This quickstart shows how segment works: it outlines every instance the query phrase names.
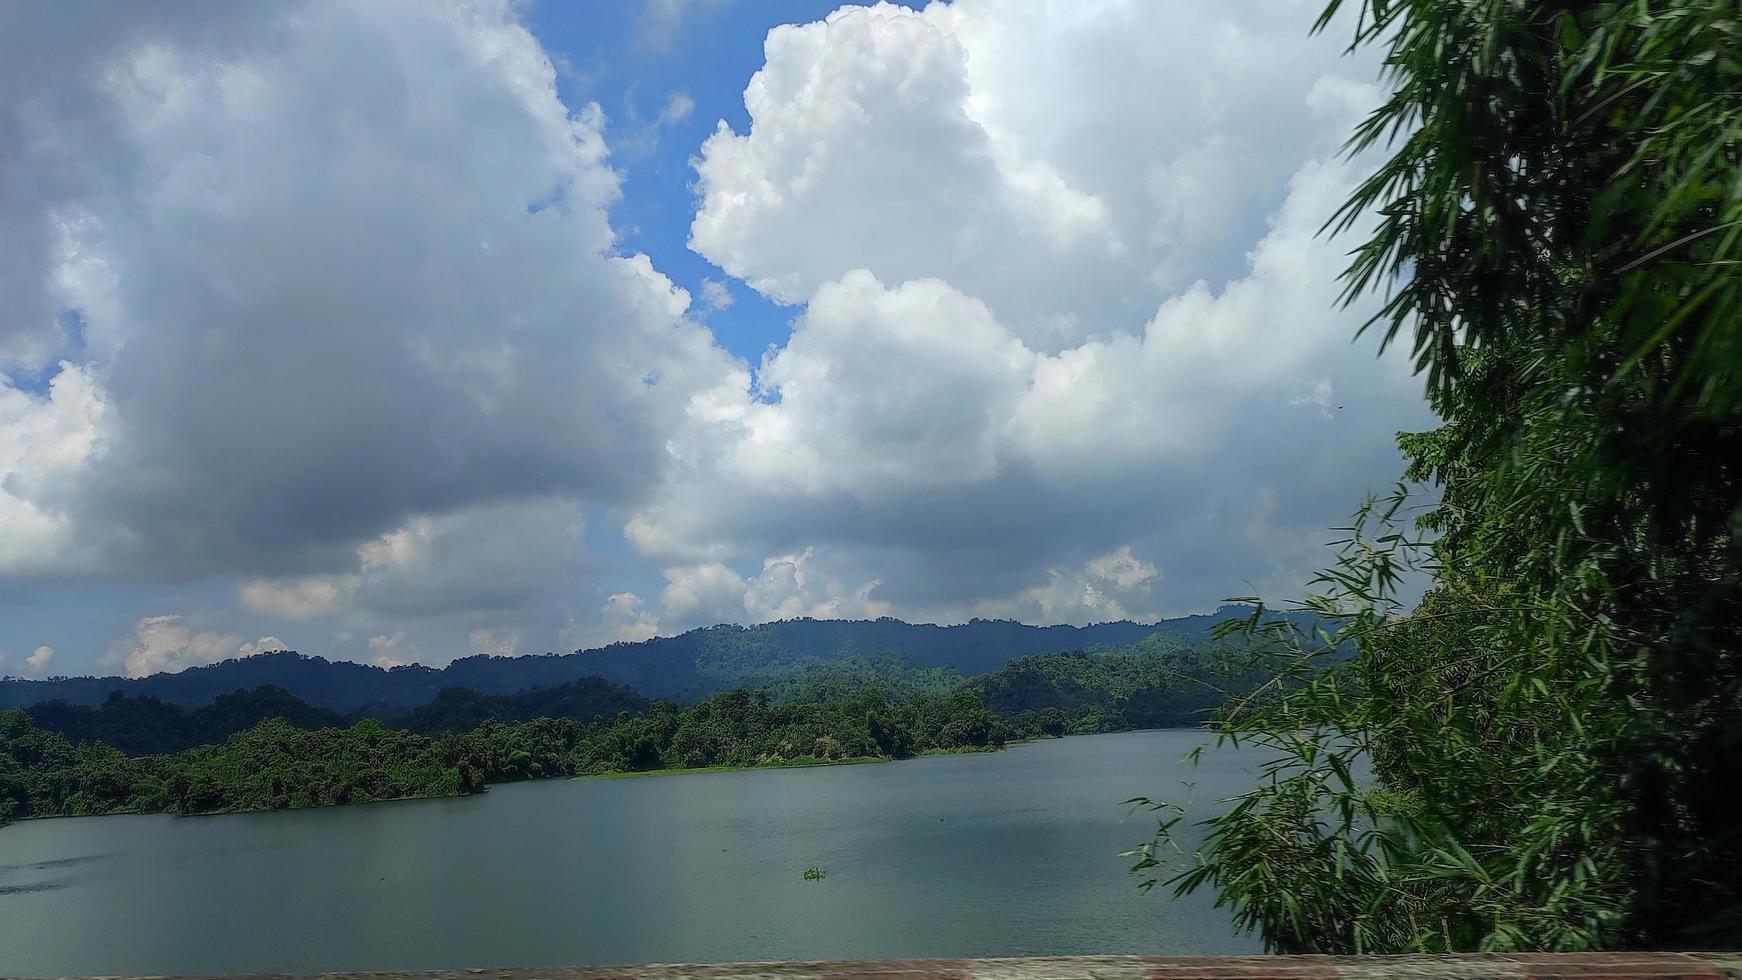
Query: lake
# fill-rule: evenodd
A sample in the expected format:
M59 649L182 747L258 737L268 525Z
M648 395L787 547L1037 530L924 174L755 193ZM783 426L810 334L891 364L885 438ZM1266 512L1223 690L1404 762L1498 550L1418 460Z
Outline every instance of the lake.
M1138 794L1214 801L1250 786L1258 759L1250 750L1207 752L1197 768L1180 757L1209 738L1200 731L1154 731L1046 740L991 753L926 757L896 763L500 785L481 796L269 813L192 817L141 815L29 821L0 829L0 975L172 974L412 969L708 961L1120 953L1233 953L1259 950L1205 894L1182 900L1138 892L1122 852L1146 840L1155 818L1121 805ZM802 878L810 866L827 870L820 882Z

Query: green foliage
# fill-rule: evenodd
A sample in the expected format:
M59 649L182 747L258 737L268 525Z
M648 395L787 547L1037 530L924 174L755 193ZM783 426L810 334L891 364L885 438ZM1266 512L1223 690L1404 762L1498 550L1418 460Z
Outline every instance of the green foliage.
M73 742L97 741L117 748L130 755L159 754L220 742L269 718L281 718L298 729L338 728L371 716L393 727L426 734L470 731L486 721L526 721L538 718L592 720L645 709L648 702L633 691L595 676L550 686L537 686L514 694L492 695L461 688L444 688L427 704L408 711L378 705L351 716L310 705L282 688L270 685L222 694L206 707L187 709L149 695L130 697L115 691L97 707L83 707L60 700L36 704L26 709L37 727L61 733Z
M36 728L23 711L0 711L0 793L12 818L159 811L192 813L289 808L475 792L483 787L461 744L434 741L366 720L345 729L302 730L276 717L218 743L166 755L130 757L109 746L91 741L74 745L61 735Z
M595 675L648 696L688 702L740 687L782 687L790 678L839 662L859 661L863 670L876 672L894 694L904 685L887 684L893 674L912 674L914 683L927 685L956 673L966 675L998 669L1012 658L1039 653L1131 644L1161 629L1203 636L1223 615L1185 617L1158 625L1118 622L1086 626L1030 626L1008 621L975 620L958 626L911 624L888 618L871 621L798 619L746 627L725 625L571 654L500 657L483 655L461 658L440 669L412 664L389 669L286 652L266 653L143 678L77 677L36 680L0 677L0 707L23 707L55 700L95 707L116 690L183 706L201 706L228 692L267 685L283 688L310 704L340 712L389 717L428 703L445 689L457 688L492 697L557 686Z
M1228 643L1212 644L1159 633L1131 646L1101 651L1038 655L1015 660L1000 670L969 679L964 686L978 694L990 708L1009 719L1016 733L1024 738L1186 726L1204 724L1232 691L1248 690L1262 679L1251 676L1242 661L1229 657L1233 649Z
M165 753L220 742L269 718L281 718L298 728L311 729L341 726L342 718L334 712L309 705L280 687L268 686L222 694L206 707L189 710L148 695L129 697L115 691L96 708L83 707L60 700L37 704L26 709L36 727L65 735L70 742L98 741L132 755Z
M1224 718L1223 737L1276 750L1259 787L1207 821L1207 844L1179 868L1164 851L1183 811L1165 804L1159 837L1140 852L1137 869L1182 891L1208 886L1275 950L1357 952L1736 945L1742 935L1742 835L1730 797L1742 782L1742 284L1742 19L1727 0L1520 3L1509 0L1368 0L1357 44L1384 43L1395 94L1354 136L1356 151L1396 138L1392 154L1336 219L1343 228L1371 211L1381 217L1347 273L1350 296L1384 287L1390 297L1377 321L1388 340L1406 331L1443 426L1401 438L1411 480L1438 485L1419 524L1433 539L1414 541L1398 525L1408 492L1366 509L1305 605L1328 625L1317 634L1254 616L1250 635L1269 641L1277 682L1236 704ZM1413 612L1396 600L1398 581L1413 568L1434 584Z
M474 792L482 787L454 749L420 736L391 729L377 721L364 720L346 729L301 730L280 719L271 719L216 746L202 747L148 762L168 786L169 808L180 813L283 809Z
M569 682L546 686L535 686L521 692L494 695L457 687L443 688L429 704L404 713L386 712L381 716L392 725L416 732L429 733L469 731L488 721L508 722L541 719L566 719L584 721L614 717L623 712L638 712L647 709L648 701L629 688L595 677L584 677Z
M73 743L60 733L41 730L23 710L0 711L0 818L156 811L192 813L291 808L480 792L490 782L591 774L699 768L830 763L850 760L903 758L924 751L1001 747L1009 737L1009 727L970 691L892 701L877 690L829 701L776 703L766 693L737 690L683 709L670 702L656 702L645 712L586 722L561 717L520 722L487 720L469 733L429 736L393 729L379 720L365 719L345 728L301 729L280 718L268 719L221 742L167 754L132 757L99 742Z
M22 710L0 710L0 808L9 819L43 815L72 815L164 809L167 800L162 782L145 767L112 748L93 743L74 746L62 736L37 729Z
M851 655L840 659L809 662L766 675L758 687L767 691L777 701L811 701L836 699L876 690L896 699L947 695L961 684L963 677L956 669L945 666L922 666L905 657L893 654Z
M806 880L820 880L826 877L826 871L817 867L813 867L803 871L803 878Z
M481 791L487 783L525 779L681 770L822 764L999 748L1011 739L1194 723L1224 696L1218 684L1252 682L1227 672L1209 646L1157 632L1133 646L1023 658L997 672L964 681L952 671L889 656L855 656L798 670L767 690L733 689L685 707L670 701L649 701L597 677L502 696L449 688L424 707L344 724L334 712L310 706L279 687L234 692L192 712L149 696L112 696L96 709L54 702L0 714L0 818L167 810L182 813L288 808Z

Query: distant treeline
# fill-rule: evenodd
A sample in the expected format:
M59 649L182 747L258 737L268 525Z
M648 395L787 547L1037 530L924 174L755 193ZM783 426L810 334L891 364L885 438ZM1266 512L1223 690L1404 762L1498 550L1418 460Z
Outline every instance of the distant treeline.
M78 706L64 701L43 702L25 709L36 727L64 735L73 743L100 742L130 755L161 754L221 742L268 719L279 718L300 729L342 728L369 717L395 729L425 734L468 731L487 721L525 721L543 717L588 721L647 710L648 701L628 688L591 676L567 683L504 695L489 695L462 688L443 689L428 704L409 710L380 706L343 714L305 702L280 687L267 685L222 695L205 707L190 709L147 695L128 697L116 691L97 707Z
M1188 644L1169 634L1156 634L1132 646L1108 651L1043 655L1016 659L1000 670L968 679L964 684L992 710L1007 719L1020 736L1083 734L1141 729L1183 727L1205 723L1226 698L1226 691L1247 691L1266 678L1253 672L1234 645Z
M892 701L875 691L832 701L777 703L764 692L731 691L682 710L671 701L656 702L646 711L593 722L546 718L522 722L487 721L468 733L429 736L390 728L377 719L365 719L345 728L302 729L275 717L217 743L166 754L131 756L101 742L74 743L63 734L40 729L23 710L0 710L0 821L30 817L164 811L183 814L292 808L481 792L490 781L717 766L784 765L907 757L921 752L1001 747L1011 729L966 689L952 696Z
M902 758L926 752L996 748L1014 739L1202 723L1229 685L1246 688L1254 679L1224 667L1211 647L1157 634L1129 648L1024 657L995 672L965 679L951 672L889 656L848 658L794 673L768 689L728 691L684 708L671 701L648 702L627 688L596 677L502 696L448 688L422 707L358 719L315 707L276 687L233 692L191 711L150 697L113 696L95 708L55 702L0 713L0 818L132 812L196 813L286 808L480 792L491 781L722 766L738 767Z
M1123 622L1086 626L1030 626L1008 621L977 620L958 626L911 624L889 618L872 621L794 620L747 627L727 625L560 656L463 657L442 668L408 664L390 669L287 652L266 653L144 678L72 677L41 679L0 678L0 707L25 707L52 699L94 707L115 692L151 696L188 707L204 706L222 694L269 685L281 687L312 705L346 713L404 710L426 703L444 688L462 688L486 694L506 694L595 676L631 687L644 696L688 703L725 690L779 686L793 674L850 658L893 657L921 668L934 668L966 676L997 670L1015 658L1074 650L1128 646L1158 632L1189 641L1204 640L1215 623L1247 614L1243 607L1230 607L1213 614L1146 624Z

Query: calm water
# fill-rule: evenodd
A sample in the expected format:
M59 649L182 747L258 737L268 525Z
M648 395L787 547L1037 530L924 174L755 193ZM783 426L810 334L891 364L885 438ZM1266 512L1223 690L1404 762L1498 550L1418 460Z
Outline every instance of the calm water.
M1201 802L1226 797L1250 784L1255 758L1226 750L1190 768L1178 758L1206 736L1178 731L1078 737L1022 745L1001 753L931 757L890 764L506 785L477 797L273 813L182 818L154 815L32 821L0 829L0 974L208 973L966 955L1245 952L1258 948L1203 897L1180 901L1138 893L1120 854L1144 840L1154 820L1120 805L1133 794L1185 795L1190 780ZM822 882L801 879L811 865L828 870Z

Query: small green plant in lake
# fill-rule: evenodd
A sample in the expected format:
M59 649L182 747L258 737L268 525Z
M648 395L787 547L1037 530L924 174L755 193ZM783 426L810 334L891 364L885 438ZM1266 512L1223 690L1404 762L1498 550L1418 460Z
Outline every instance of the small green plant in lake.
M803 878L806 880L819 880L825 877L826 873L823 869L816 867L811 867L803 872Z

